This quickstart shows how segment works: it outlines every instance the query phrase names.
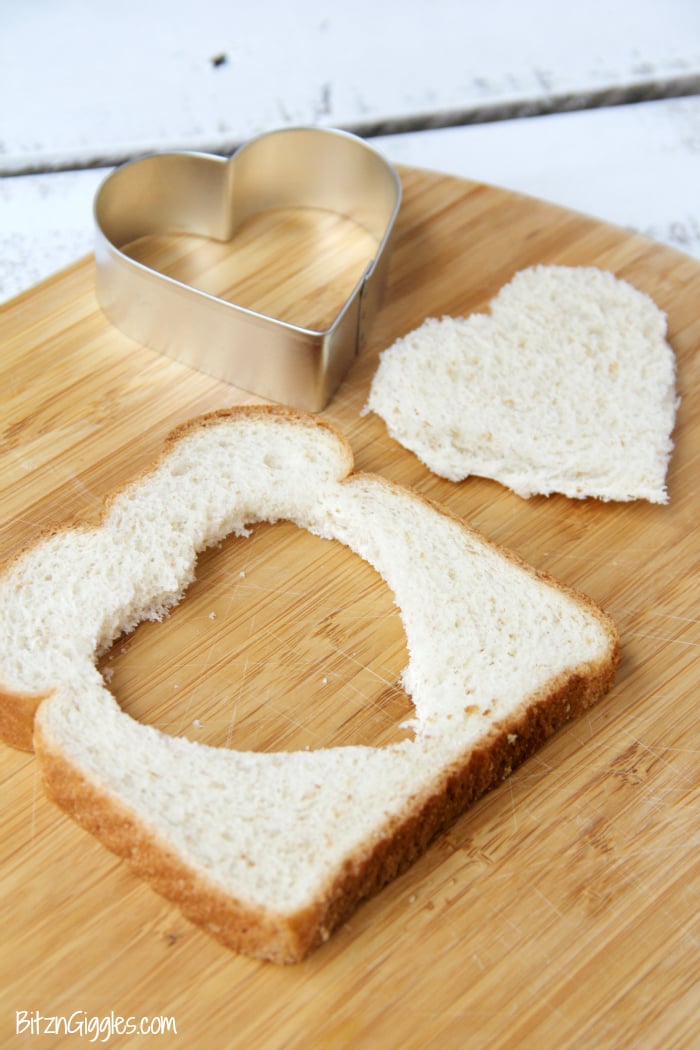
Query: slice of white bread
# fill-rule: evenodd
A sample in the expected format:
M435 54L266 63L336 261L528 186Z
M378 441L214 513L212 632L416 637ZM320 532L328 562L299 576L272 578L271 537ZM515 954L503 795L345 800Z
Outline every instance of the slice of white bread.
M490 314L474 314L466 318L430 319L382 353L366 407L383 418L390 435L417 456L430 470L455 482L474 474L494 479L523 497L557 492L573 498L597 497L603 500L667 502L666 479L676 412L675 357L666 340L666 317L651 299L611 273L592 267L537 266L518 272L490 303Z
M0 575L0 725L8 742L27 745L33 739L48 795L196 922L235 950L280 962L296 962L327 938L356 906L414 860L441 827L526 758L557 728L601 698L612 685L620 647L612 621L588 599L541 575L421 497L377 476L353 473L349 443L327 423L285 409L237 408L200 418L174 432L155 467L110 498L99 525L54 532L19 554ZM414 737L383 748L354 746L285 753L257 753L205 746L138 723L121 710L96 669L96 654L143 618L160 618L193 578L197 552L232 532L244 537L250 523L288 519L322 537L345 544L374 566L393 592L405 630L409 659L403 681L415 707Z

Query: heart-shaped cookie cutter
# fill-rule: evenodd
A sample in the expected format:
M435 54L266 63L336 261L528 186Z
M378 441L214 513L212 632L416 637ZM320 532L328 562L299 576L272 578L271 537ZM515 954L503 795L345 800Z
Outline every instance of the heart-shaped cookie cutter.
M298 127L269 132L247 142L230 158L189 152L157 154L129 162L109 175L98 190L94 207L97 298L110 321L130 337L186 365L261 396L309 411L319 411L327 404L365 340L366 333L380 303L387 276L393 226L401 203L401 184L396 170L378 153L355 135L333 129ZM258 214L283 207L315 207L339 213L365 228L378 242L377 251L328 329L318 331L288 323L224 300L147 267L122 249L144 235L183 232L228 242L245 221Z

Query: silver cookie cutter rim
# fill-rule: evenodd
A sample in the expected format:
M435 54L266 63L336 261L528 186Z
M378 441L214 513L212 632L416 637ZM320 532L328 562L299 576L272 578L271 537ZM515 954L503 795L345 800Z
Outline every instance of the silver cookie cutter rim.
M366 339L367 331L378 310L386 284L394 225L401 203L401 182L394 166L360 138L335 129L297 127L268 132L246 142L230 158L191 152L154 154L127 163L110 174L99 187L94 203L97 300L110 321L131 338L188 366L260 396L315 413L326 406ZM378 248L329 328L319 331L285 322L206 293L144 265L121 250L132 241L147 234L185 232L228 242L246 219L277 207L320 207L354 220L377 239Z

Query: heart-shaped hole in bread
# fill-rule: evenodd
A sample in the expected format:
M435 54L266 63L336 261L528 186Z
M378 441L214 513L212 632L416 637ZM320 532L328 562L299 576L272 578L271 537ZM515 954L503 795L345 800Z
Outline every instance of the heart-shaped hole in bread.
M125 713L168 734L211 746L263 752L288 751L355 745L382 747L413 736L404 723L416 714L399 678L408 660L401 617L391 593L373 568L342 545L318 538L288 522L258 524L247 538L234 536L199 555L195 579L184 598L163 623L143 622L129 635L120 637L100 660L100 669Z

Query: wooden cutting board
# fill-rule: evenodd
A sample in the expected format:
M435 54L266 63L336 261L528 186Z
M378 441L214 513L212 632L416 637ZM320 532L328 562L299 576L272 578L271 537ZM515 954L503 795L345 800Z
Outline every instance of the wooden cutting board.
M274 1048L341 1047L697 1047L698 1018L698 749L695 712L699 662L697 619L700 265L692 259L623 231L537 201L464 180L403 169L404 196L386 301L364 352L324 414L349 435L358 469L373 470L420 490L541 568L588 593L614 616L622 635L623 657L616 686L606 701L568 728L450 828L412 869L369 902L306 963L285 969L233 955L191 925L43 797L33 755L1 747L0 1044L43 1047L87 1045L78 1035L26 1037L30 1017L88 1019L174 1017L178 1035L153 1037L153 1046ZM381 419L360 416L380 349L430 316L480 311L517 270L534 263L591 264L611 270L647 293L667 312L682 394L666 506L538 498L524 501L487 479L453 484L435 477L387 436ZM202 556L198 581L167 623L139 628L103 661L119 700L134 717L211 744L263 749L397 740L411 704L397 683L406 652L401 624L385 586L359 558L280 523ZM1 311L2 408L0 557L9 556L47 525L67 519L95 520L102 496L150 462L170 428L197 413L255 399L138 346L109 325L97 307L89 258L24 295ZM208 245L182 238L136 245L140 256L211 290L307 323L324 323L367 253L366 237L330 216L308 214L261 225L235 246ZM115 1036L108 1045L146 1047L148 1038ZM16 1011L24 1011L25 1042L16 1037ZM308 260L321 244L321 266Z

